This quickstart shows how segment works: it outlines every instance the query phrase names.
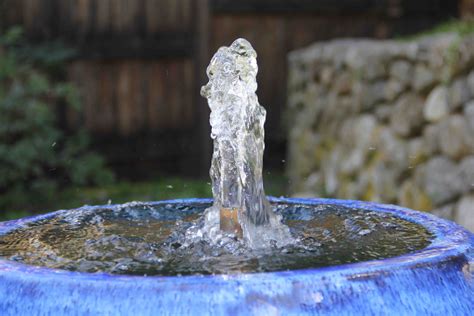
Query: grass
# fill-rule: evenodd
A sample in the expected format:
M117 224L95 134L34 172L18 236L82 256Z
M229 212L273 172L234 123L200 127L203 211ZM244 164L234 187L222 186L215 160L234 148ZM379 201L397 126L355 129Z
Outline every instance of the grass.
M205 198L212 197L210 180L204 180L169 177L163 177L154 181L138 182L133 182L121 181L114 184L101 187L79 188L68 188L59 193L54 200L46 203L40 201L39 205L32 200L30 204L35 206L26 210L24 206L18 207L13 205L5 212L0 213L0 220L9 220L60 209L76 208L86 204L92 205L112 203L116 204L134 201L151 201L184 198ZM264 177L266 193L269 195L280 196L286 194L286 178L280 173L267 172Z

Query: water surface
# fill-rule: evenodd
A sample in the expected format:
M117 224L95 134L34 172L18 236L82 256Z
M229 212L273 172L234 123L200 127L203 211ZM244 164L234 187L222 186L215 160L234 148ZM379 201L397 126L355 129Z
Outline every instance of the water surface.
M182 275L280 271L324 267L394 257L420 250L429 245L432 235L423 227L388 214L333 205L323 205L311 206L295 204L272 204L276 213L282 216L283 223L289 226L291 234L298 242L293 245L280 248L276 246L261 250L249 249L230 236L222 239L218 245L212 245L197 237L190 242L185 236L191 226L199 226L202 221L201 213L211 204L159 204L133 203L120 206L95 209L72 210L49 219L34 222L0 237L0 257L32 265L86 272L105 272L115 274L140 275Z

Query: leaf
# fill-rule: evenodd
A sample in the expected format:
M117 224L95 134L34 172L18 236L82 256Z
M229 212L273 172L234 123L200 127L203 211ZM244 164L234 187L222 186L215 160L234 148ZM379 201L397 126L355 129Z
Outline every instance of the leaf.
M13 26L2 36L0 36L0 44L7 45L12 45L16 43L22 38L23 34L23 30L21 26Z

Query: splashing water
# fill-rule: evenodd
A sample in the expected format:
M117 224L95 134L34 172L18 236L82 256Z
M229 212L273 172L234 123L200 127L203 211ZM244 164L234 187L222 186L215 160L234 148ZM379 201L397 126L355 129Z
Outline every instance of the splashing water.
M281 248L249 249L234 240L224 238L214 246L197 237L191 245L182 245L184 232L197 223L209 204L189 202L139 203L135 202L119 205L92 207L62 212L50 218L29 223L0 237L0 258L33 265L84 272L105 272L114 274L147 275L221 274L280 271L321 267L394 257L421 249L430 244L432 237L428 231L418 225L384 213L361 210L334 205L305 205L275 202L271 204L276 213L280 215L298 242Z
M256 78L258 70L255 51L246 39L237 39L228 47L221 47L213 57L207 69L209 81L201 90L201 95L207 98L211 110L210 123L212 128L211 137L214 142L214 148L210 172L214 202L213 206L207 210L205 228L213 241L223 231L232 232L243 239L252 248L265 247L272 243L281 246L293 242L287 227L280 223L281 219L275 215L264 193L262 174L264 143L264 126L266 111L259 103L256 93L257 85Z

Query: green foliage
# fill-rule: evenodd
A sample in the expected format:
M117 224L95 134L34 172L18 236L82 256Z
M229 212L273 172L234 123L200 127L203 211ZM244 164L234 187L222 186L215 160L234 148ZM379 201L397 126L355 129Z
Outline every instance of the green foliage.
M413 40L421 38L421 37L433 35L445 33L453 33L458 35L462 37L470 35L474 33L474 19L459 20L455 19L456 20L451 20L447 22L442 23L426 31L418 33L414 35L405 36L398 39L405 41L406 40Z
M12 28L0 37L0 209L23 208L53 200L59 189L67 186L100 185L112 181L112 175L104 166L103 160L97 155L87 151L89 141L85 132L67 132L60 128L57 114L59 110L69 108L78 109L80 105L77 91L72 84L64 80L64 61L72 55L72 51L62 47L57 43L39 46L30 46L23 40L21 28Z
M132 201L152 201L185 198L207 198L212 197L211 186L208 180L190 179L170 177L162 177L153 181L143 182L126 182L122 181L97 187L70 187L57 193L54 200L38 202L35 206L42 211L51 211L59 209L68 209L80 207L85 204L94 205L112 203L116 204ZM281 174L277 172L265 172L264 177L265 190L268 195L277 196L286 195L287 179ZM26 216L32 214L30 212L20 211L17 210L4 213L0 213L0 220L14 219Z
M437 26L430 30L427 34L450 33L455 33L461 36L465 36L474 33L474 20L470 19L464 20L452 20L441 24Z

